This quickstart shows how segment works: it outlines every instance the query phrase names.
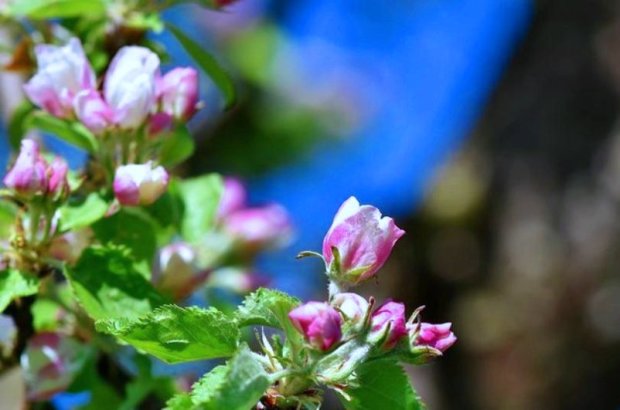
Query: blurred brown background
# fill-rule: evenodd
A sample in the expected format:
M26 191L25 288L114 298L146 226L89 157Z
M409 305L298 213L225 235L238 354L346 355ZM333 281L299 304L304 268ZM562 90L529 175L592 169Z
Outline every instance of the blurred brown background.
M426 318L436 321L452 320L460 341L437 363L413 372L414 382L432 409L611 409L620 407L620 252L620 130L618 126L618 93L620 86L620 3L612 1L559 0L539 2L531 28L512 60L468 144L442 169L421 210L404 227L410 234L404 237L389 268L400 275L391 285L391 294L412 304L427 304Z

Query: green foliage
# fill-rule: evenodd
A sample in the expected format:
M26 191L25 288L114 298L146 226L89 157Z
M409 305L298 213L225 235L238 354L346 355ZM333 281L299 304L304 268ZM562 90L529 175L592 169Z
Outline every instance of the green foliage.
M59 316L62 310L61 306L57 303L47 298L38 298L31 307L31 311L33 316L33 323L34 329L38 332L53 331L58 328L59 320Z
M185 394L175 397L167 403L167 410L185 410L189 409L216 410L224 409L233 410L244 410L253 408L260 399L270 384L268 375L247 346L243 345L234 357L224 366L218 366L208 373L193 386L191 394Z
M92 226L98 240L105 244L109 244L122 245L130 249L134 258L140 261L145 261L150 264L153 259L157 246L156 236L157 232L157 225L149 215L141 209L124 208L115 214L109 217L100 220Z
M8 9L8 15L12 17L26 17L34 19L62 18L73 17L90 17L103 16L106 10L105 0L90 0L86 1L82 0L19 0L10 2Z
M66 231L73 230L89 226L103 218L108 209L109 205L101 196L96 193L90 193L85 199L78 203L72 203L64 205L59 209L60 215L60 227L61 231Z
M0 272L0 312L4 311L14 298L33 295L37 293L39 285L39 279L35 276L24 273L14 269L8 269Z
M13 204L7 201L0 201L0 237L6 238L10 236L13 230L15 219L17 212L17 207Z
M182 218L184 211L184 203L179 191L179 184L175 179L171 179L166 192L153 204L143 209L155 220L156 220L161 227L171 227L177 231L181 231Z
M144 263L139 265L131 258L127 248L94 246L86 249L74 267L65 266L65 274L68 279L78 301L89 315L95 319L108 319L119 318L134 319L167 302L153 287L145 277Z
M171 132L162 136L163 142L161 147L159 160L161 164L166 167L171 167L182 162L191 156L195 148L194 140L186 125L180 124Z
M170 6L187 3L193 3L209 9L217 9L218 7L218 3L214 0L170 0L165 3Z
M26 122L27 128L36 128L42 131L53 135L90 153L95 153L98 148L98 142L95 136L81 123L69 121L57 118L45 112L38 111L29 116Z
M403 410L423 410L424 406L410 384L409 379L401 366L393 360L380 360L366 363L359 367L357 371L358 379L357 378L358 387L346 389L346 393L351 397L350 402L343 398L341 400L347 410L374 410L378 409Z
M262 325L284 330L286 337L286 345L297 352L302 343L302 339L300 334L293 326L288 316L289 312L301 303L298 299L282 292L272 289L261 288L246 297L243 303L238 309L236 315L238 321L241 326Z
M288 313L301 303L298 299L279 291L271 289L261 288L247 296L237 312L237 318L241 326L260 325L283 329L290 324L288 317Z
M210 359L230 356L236 351L240 335L237 323L229 317L214 308L202 309L194 307L184 308L174 305L168 305L157 309L150 313L135 320L120 318L113 320L101 321L97 323L97 329L113 335L125 342L168 363L174 363Z
M187 52L210 78L223 94L226 108L230 108L235 102L236 98L234 85L230 77L219 64L215 58L206 51L203 47L188 36L178 28L168 23L167 27L170 31L177 39L181 45Z
M182 232L184 239L190 242L197 242L201 240L205 234L209 232L213 226L216 214L223 188L222 180L220 176L216 174L211 174L185 180L179 183L179 191L184 203L184 213L182 223Z

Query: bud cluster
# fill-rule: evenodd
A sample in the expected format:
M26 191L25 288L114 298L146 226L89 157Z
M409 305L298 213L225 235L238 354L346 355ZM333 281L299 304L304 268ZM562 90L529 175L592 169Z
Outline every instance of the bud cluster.
M56 211L67 199L70 193L70 188L67 177L68 171L67 163L62 159L56 156L49 162L41 153L39 145L34 139L24 139L21 143L21 148L15 162L4 177L3 182L7 190L6 194L20 204L22 211L18 215L15 228L15 236L11 242L14 252L8 252L3 259L3 263L13 267L18 267L31 272L41 256L47 253L57 227Z
M71 38L65 46L46 45L37 45L34 50L39 70L24 87L28 98L35 104L57 118L72 119L76 118L97 135L113 129L128 130L136 130L150 121L159 124L156 129L163 129L162 123L170 123L174 120L186 121L192 117L198 107L198 73L192 68L176 68L162 76L160 72L160 58L147 48L138 46L127 46L120 49L111 62L106 73L102 91L98 90L96 75L82 48L80 41L76 38Z
M16 161L3 179L4 185L11 190L15 197L25 202L33 200L37 198L44 201L55 202L63 201L69 195L69 186L67 180L68 167L65 161L59 157L55 157L50 164L42 155L38 143L31 139L24 139L21 143L21 148Z
M420 321L420 307L407 320L405 304L388 300L376 308L373 296L368 299L351 291L343 291L375 275L387 260L395 243L404 233L391 218L382 216L378 209L368 205L362 205L352 196L341 206L324 240L322 255L312 252L302 252L299 256L318 256L324 259L330 284L330 296L328 301L310 301L291 310L288 315L291 324L302 335L309 353L296 355L304 359L288 358L294 362L301 359L300 367L313 369L314 374L309 377L340 391L346 396L346 386L355 383L355 370L367 360L390 357L418 364L425 363L440 355L457 341L449 323L435 324ZM284 380L278 390L285 395L308 386L301 377Z
M93 152L93 160L100 164L120 204L126 206L140 206L152 204L166 189L169 175L161 166L154 165L149 159L157 160L157 155L165 138L175 138L169 131L191 119L199 107L198 73L195 69L187 67L176 68L165 74L161 74L159 57L148 48L137 46L123 46L112 59L103 79L99 82L78 38L71 38L65 46L47 45L37 45L34 50L38 67L37 72L24 87L27 96L36 105L53 116L69 121L78 121L99 138L98 152Z

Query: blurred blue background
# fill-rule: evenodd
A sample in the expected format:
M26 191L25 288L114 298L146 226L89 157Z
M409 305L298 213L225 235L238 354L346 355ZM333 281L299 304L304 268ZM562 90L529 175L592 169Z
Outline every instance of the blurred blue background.
M252 196L258 201L275 201L283 204L291 213L298 232L297 241L288 249L264 261L264 270L278 274L277 286L307 298L317 279L308 274L310 264L293 260L297 251L308 249L317 250L336 210L347 197L354 194L361 202L376 205L387 215L405 216L415 209L439 165L458 149L478 118L493 87L527 27L533 6L528 0L398 1L387 3L378 0L296 1L282 16L282 24L295 52L303 62L302 84L292 91L302 93L331 86L337 90L339 80L351 81L362 124L345 131L340 140L323 142L313 147L311 156L300 162L276 170L251 184Z

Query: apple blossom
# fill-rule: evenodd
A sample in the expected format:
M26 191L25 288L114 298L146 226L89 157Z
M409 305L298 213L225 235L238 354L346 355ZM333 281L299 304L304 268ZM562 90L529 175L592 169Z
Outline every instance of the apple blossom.
M158 56L147 48L136 46L127 46L120 49L112 61L106 75L104 86L104 94L105 100L112 110L113 121L122 128L130 129L140 127L154 108L156 103L156 83L159 76L159 69L160 61Z
M193 290L196 282L199 278L198 272L195 266L196 254L195 250L188 244L183 242L178 242L165 246L160 250L158 260L159 264L154 276L154 281L159 289L162 289L178 298L185 296Z
M113 122L113 114L112 110L103 99L98 91L94 90L85 90L77 94L74 101L74 108L77 118L89 129L96 134L100 133L110 126Z
M423 322L419 325L419 329L410 328L410 332L416 331L418 332L417 337L415 340L415 345L422 346L428 346L443 352L453 345L458 340L451 330L451 323L433 324Z
M55 157L47 169L46 173L48 178L47 183L47 192L49 196L55 199L68 193L69 187L67 179L68 166L65 160L59 157Z
M89 63L82 48L80 41L76 38L71 38L65 46L58 46L45 44L36 46L34 51L38 66L37 72L24 87L25 93L32 102L46 111L55 116L68 119L72 114L74 98L80 91L96 89L96 80L94 72Z
M217 212L218 219L228 216L228 215L245 207L247 195L245 188L240 180L232 177L226 177L223 181L223 189Z
M14 164L5 177L3 181L6 186L21 195L27 197L45 193L47 189L47 165L40 152L39 146L37 142L31 139L24 139L21 143L21 148L18 156Z
M324 351L328 350L335 344L339 342L342 336L341 329L342 320L339 313L327 303L319 302L307 302L289 312L289 318L297 330L301 332L309 343L316 348Z
M367 300L358 294L352 293L339 293L335 295L331 301L331 305L341 312L345 320L354 323L358 323L365 319L367 313L369 308L369 304Z
M349 284L356 284L371 277L381 268L388 258L395 243L405 232L397 227L392 218L382 216L378 209L369 205L360 205L356 197L350 197L342 205L335 216L332 224L323 241L323 255L328 267L328 273L332 279L340 283ZM337 257L333 254L336 248Z
M176 119L181 120L187 120L191 118L196 110L198 99L198 74L196 70L188 67L184 68L179 67L165 74L158 82L158 93L162 111Z
M405 308L404 304L391 301L387 301L372 314L371 321L371 331L369 337L370 340L375 343L382 341L382 347L385 349L392 349L407 333L405 321Z
M273 204L261 207L241 209L232 213L225 218L223 222L224 230L229 233L232 237L241 242L249 248L253 248L271 245L282 241L290 234L291 226L288 214L284 208L278 205Z
M120 204L127 206L149 205L156 201L166 190L169 180L168 174L162 166L153 167L153 163L150 161L144 164L132 164L121 166L116 170L113 186L115 195Z

